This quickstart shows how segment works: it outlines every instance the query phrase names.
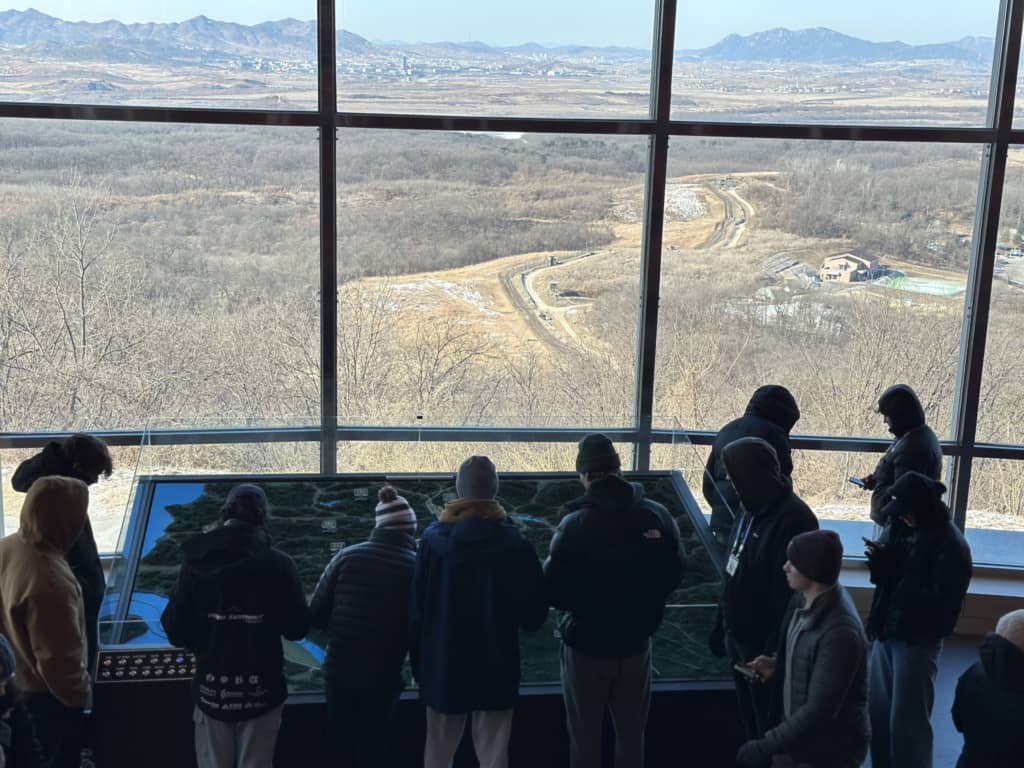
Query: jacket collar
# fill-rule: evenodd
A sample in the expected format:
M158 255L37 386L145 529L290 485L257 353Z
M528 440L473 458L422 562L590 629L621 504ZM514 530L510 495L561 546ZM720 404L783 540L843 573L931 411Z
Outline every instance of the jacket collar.
M808 618L809 625L813 627L817 626L825 616L832 612L839 603L841 599L841 587L838 583L819 595L812 604L810 608L803 608L801 595L801 602L798 611Z
M378 527L373 529L370 536L370 541L406 548L412 550L416 550L416 545L414 537L405 531Z
M497 501L492 499L459 499L446 504L438 520L443 523L457 523L468 519L475 518L485 521L501 522L507 520L507 513Z

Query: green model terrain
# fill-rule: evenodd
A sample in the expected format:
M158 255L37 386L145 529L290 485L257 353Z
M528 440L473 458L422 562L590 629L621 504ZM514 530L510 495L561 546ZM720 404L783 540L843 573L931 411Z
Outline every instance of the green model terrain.
M342 479L270 480L260 482L271 504L270 530L275 546L293 557L308 595L312 592L330 558L343 547L365 541L374 527L374 508L383 478ZM644 485L647 496L664 505L677 521L689 557L683 583L669 598L663 624L654 638L654 675L660 679L713 680L729 678L728 666L708 653L707 640L720 590L720 580L668 476L636 475L629 478ZM162 510L153 509L149 524L167 516L171 519L139 564L133 592L167 596L175 582L180 561L179 548L183 542L216 522L227 494L235 482L213 481L204 483L202 494L191 503L169 504ZM583 494L581 485L575 477L516 475L501 477L498 499L542 560L547 557L550 540L565 511L564 503ZM525 685L559 682L558 613L554 611L539 632L522 635L522 680ZM389 480L416 511L420 531L431 523L455 493L454 478L393 478ZM327 647L325 634L315 630L304 645L285 643L290 688L294 692L322 689L323 679L319 665L308 646Z

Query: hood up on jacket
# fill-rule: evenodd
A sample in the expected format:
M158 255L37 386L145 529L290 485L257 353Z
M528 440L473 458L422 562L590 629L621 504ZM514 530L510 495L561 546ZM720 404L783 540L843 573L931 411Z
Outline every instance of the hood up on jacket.
M924 425L926 421L924 410L916 394L912 388L904 384L899 384L889 387L879 397L877 411L884 416L888 416L890 421L890 431L898 438L911 430Z
M910 471L900 476L889 490L890 498L882 509L882 518L887 520L900 517L908 513L914 516L917 526L923 528L929 528L946 523L951 519L949 508L941 499L946 489L943 483L933 480L920 472Z
M786 387L779 385L764 385L755 390L744 413L761 417L773 422L785 431L789 433L800 418L800 412L794 397Z
M777 455L773 447L762 438L746 437L729 443L723 450L723 460L730 479L745 509L753 515L758 515L792 491L791 481L782 475Z
M1024 695L1024 652L1010 641L998 634L992 633L985 636L979 651L982 666L987 676L994 686L1001 688L1017 695Z
M182 557L200 574L213 575L241 564L245 564L253 558L268 552L271 546L270 536L265 528L236 520L221 525L206 533L194 537L181 544Z
M30 487L21 511L19 534L25 541L36 546L47 546L65 556L80 535L87 519L88 489L83 481L68 477L48 476L37 479Z

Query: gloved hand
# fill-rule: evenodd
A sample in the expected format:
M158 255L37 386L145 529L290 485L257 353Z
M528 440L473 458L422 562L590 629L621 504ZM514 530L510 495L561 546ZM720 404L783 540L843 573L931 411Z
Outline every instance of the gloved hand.
M736 761L738 766L742 768L769 768L771 763L772 755L767 743L762 739L749 741L742 745L738 751Z

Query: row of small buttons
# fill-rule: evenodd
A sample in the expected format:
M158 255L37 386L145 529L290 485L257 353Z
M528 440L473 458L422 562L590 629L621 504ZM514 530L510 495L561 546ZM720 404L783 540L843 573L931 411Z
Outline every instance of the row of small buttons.
M196 673L196 664L194 656L190 653L174 650L167 652L137 651L101 652L98 666L97 681L122 682L143 681L149 679L187 679Z

